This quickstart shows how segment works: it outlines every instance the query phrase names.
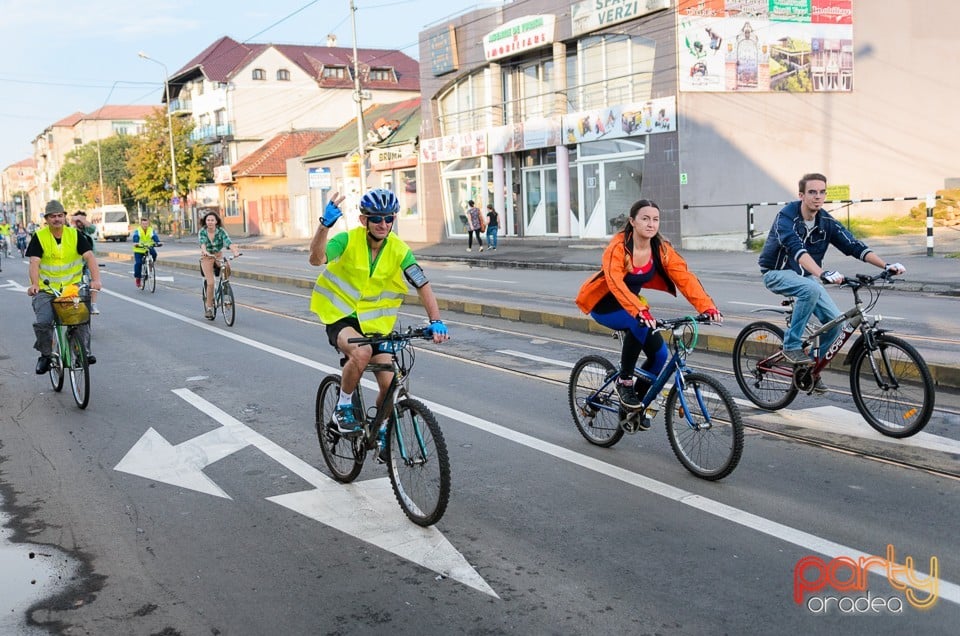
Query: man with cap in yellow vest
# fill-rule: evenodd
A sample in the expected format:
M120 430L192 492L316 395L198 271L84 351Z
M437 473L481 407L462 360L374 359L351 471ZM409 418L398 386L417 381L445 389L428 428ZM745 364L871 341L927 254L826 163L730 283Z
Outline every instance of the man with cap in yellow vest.
M399 206L397 197L389 190L375 189L364 194L360 201L360 227L336 235L328 241L329 230L343 214L339 207L345 197L335 192L326 207L310 246L309 263L314 266L327 265L316 281L311 300L311 309L325 325L329 342L347 358L342 370L341 391L334 417L339 432L349 434L359 429L358 416L353 412L352 397L368 362L389 362L387 354L381 351L374 352L372 346L349 343L349 339L373 333L387 333L392 330L409 284L413 285L427 314L435 344L449 339L447 328L440 319L439 306L428 281L408 245L391 231ZM378 406L392 378L391 372L377 372L379 391Z
M26 251L30 283L26 293L33 298L32 304L35 315L34 330L36 337L35 347L41 354L36 367L36 374L43 374L49 371L54 324L53 297L51 289L59 290L68 285L81 283L84 263L89 268L91 279L90 286L92 290L101 290L100 272L89 239L74 228L66 225L66 213L62 204L55 199L46 204L44 215L47 225L36 231ZM95 364L97 359L90 351L89 325L80 325L78 329L81 342L86 350L88 363Z

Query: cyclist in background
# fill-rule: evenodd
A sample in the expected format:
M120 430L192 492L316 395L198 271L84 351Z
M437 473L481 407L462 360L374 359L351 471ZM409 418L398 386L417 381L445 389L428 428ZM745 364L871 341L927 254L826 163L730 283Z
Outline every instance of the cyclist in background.
M216 212L210 211L204 215L201 228L198 235L201 249L201 259L200 264L206 287L206 298L205 317L209 320L214 320L214 297L216 260L222 259L224 249L229 250L235 257L240 255L239 251L232 246L232 242L222 225L222 220ZM230 273L229 261L223 259L224 275L224 280L229 279Z
M24 257L30 236L23 224L18 223L14 232L18 249L22 258Z
M824 270L821 265L828 247L832 244L845 254L897 274L905 273L905 268L899 263L887 264L863 242L858 240L822 207L826 197L827 179L820 173L807 173L799 181L799 200L790 203L779 211L772 224L758 261L764 284L770 291L783 296L796 298L789 328L783 337L783 353L786 360L795 365L808 365L814 362L802 348L803 332L812 314L825 324L840 315L841 311L821 283L841 284L845 279L839 272ZM824 355L838 335L842 325L838 325L822 337L820 356Z
M141 277L143 264L145 255L148 253L155 263L157 259L157 252L155 247L160 245L160 239L155 228L150 227L149 218L145 216L140 218L140 227L134 231L132 238L134 257L134 273L136 288L141 288Z
M36 338L34 346L40 353L35 372L40 375L49 372L54 324L54 312L51 304L54 297L50 290L50 286L60 289L64 286L81 282L84 263L89 268L91 279L90 286L93 291L101 289L100 272L88 238L74 228L66 225L66 214L61 202L53 199L46 204L44 215L47 226L36 231L27 248L30 284L26 293L33 298L32 303L35 316L33 327ZM93 366L97 360L90 350L90 335L88 323L77 327L81 342L86 351L88 363ZM43 281L49 281L49 286Z
M360 227L328 237L330 229L342 215L339 206L345 197L335 192L326 206L318 228L310 244L309 263L314 266L328 265L316 280L310 307L325 326L329 343L346 357L343 367L340 394L334 416L340 433L349 433L359 430L358 415L354 413L352 402L353 394L369 361L389 363L389 354L380 350L375 353L371 345L352 344L347 340L375 333L386 334L393 330L408 283L414 286L430 321L434 343L441 343L449 339L447 328L441 320L437 301L430 284L408 245L391 231L399 206L397 197L389 190L375 189L364 194L360 201ZM392 372L377 372L379 391L376 403L379 407L392 378Z
M79 232L87 237L90 243L91 251L95 254L96 249L95 240L97 229L95 225L87 223L86 213L80 209L71 216L71 223ZM100 314L97 303L98 291L91 291L91 314ZM85 264L84 270L88 277L91 276Z
M2 212L0 212L0 237L2 237L4 245L5 255L9 258L11 255L12 229L10 225L5 219Z
M625 331L621 353L620 372L616 387L621 404L625 409L638 410L642 405L642 397L650 387L644 379L639 386L635 386L634 371L642 350L647 356L642 368L656 377L667 362L668 350L659 332L655 332L656 321L651 314L648 302L639 292L644 288L658 289L676 295L678 289L699 313L709 316L712 321L722 323L722 315L695 275L688 268L684 259L659 232L661 209L653 202L642 198L631 206L625 227L609 243L602 256L601 272L588 279L581 287L576 299L578 307L602 325L614 330ZM646 421L641 427L650 428Z

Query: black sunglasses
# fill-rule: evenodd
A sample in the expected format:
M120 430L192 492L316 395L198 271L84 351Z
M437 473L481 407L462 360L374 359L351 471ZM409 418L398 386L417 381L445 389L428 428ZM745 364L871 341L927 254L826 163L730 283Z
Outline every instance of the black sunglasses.
M395 220L395 215L391 214L392 215L365 215L369 222L376 224L383 222L390 224Z

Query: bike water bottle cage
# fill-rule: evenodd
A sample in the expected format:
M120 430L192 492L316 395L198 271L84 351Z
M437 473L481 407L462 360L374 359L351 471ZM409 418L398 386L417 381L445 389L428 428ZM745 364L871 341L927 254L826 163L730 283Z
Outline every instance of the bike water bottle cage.
M402 271L409 283L418 289L424 287L429 281L421 267L417 264L413 264Z

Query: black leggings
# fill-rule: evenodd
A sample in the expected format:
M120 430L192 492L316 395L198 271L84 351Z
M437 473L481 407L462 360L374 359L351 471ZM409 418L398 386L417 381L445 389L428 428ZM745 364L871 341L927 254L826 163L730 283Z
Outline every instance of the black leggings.
M468 230L468 247L472 249L473 243L473 238L475 234L479 246L483 248L483 243L481 237L481 229L476 229L474 230Z
M654 364L664 344L661 334L657 332L650 333L642 344L629 330L624 335L620 362L621 368L620 377L626 379L632 376L641 351L645 354L646 360L641 368L648 371ZM642 379L637 379L641 386L636 387L638 394L642 396L649 386L648 382ZM643 393L639 392L642 387Z

